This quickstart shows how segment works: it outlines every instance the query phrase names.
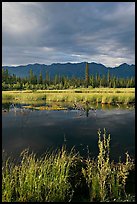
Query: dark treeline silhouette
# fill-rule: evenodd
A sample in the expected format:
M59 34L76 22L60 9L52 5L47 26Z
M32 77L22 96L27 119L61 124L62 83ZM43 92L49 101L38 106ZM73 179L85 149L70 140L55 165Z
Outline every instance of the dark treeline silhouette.
M107 76L105 75L101 76L98 74L94 75L96 76L90 75L89 76L88 67L88 63L86 64L85 73L85 79L74 77L69 78L66 76L62 76L56 75L51 79L49 74L50 73L46 72L46 76L43 77L41 72L38 77L34 74L32 70L30 70L28 77L23 77L25 78L18 77L15 75L10 75L7 70L2 69L2 90L26 90L31 89L35 90L40 89L63 89L76 88L93 87L91 88L99 87L120 88L130 88L135 87L135 79L134 77L128 78L119 78L115 76L110 76L109 71L108 72Z

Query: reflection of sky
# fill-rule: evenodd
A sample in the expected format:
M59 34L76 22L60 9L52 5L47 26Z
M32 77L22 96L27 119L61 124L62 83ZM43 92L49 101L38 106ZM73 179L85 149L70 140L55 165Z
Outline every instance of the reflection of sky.
M27 110L25 114L18 110L16 113L12 111L8 113L3 115L2 120L3 147L6 151L10 152L19 151L25 148L30 147L35 151L40 152L44 152L47 148L61 146L64 141L64 136L67 140L66 144L70 147L74 146L78 147L82 146L82 151L88 145L91 151L96 153L97 149L97 139L98 141L97 130L100 128L103 132L103 128L106 128L107 132L111 134L111 142L112 152L116 157L124 152L128 150L134 155L134 151L135 125L135 110L96 110L96 112L91 110L89 112L89 117L86 117L86 113L83 111L74 110L68 111L33 111Z
M104 110L106 111L102 110L97 110L97 111L99 114L99 116L103 116L101 115L105 116L112 115L112 116L117 115L121 115L125 114L123 115L127 114L131 114L129 113L134 114L135 114L135 111L133 110L123 110L117 109L119 110Z

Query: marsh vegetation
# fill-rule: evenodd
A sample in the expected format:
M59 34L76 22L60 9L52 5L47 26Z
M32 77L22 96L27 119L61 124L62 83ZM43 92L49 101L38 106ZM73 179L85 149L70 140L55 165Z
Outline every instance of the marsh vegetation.
M134 88L124 89L118 88L120 89L106 88L98 88L94 89L83 89L55 90L40 90L34 91L30 90L24 91L3 91L2 94L2 100L3 102L7 100L8 101L17 102L25 102L29 101L30 102L42 100L48 102L74 102L72 103L79 102L91 102L95 104L99 103L104 104L124 104L135 103L135 90Z
M126 182L130 171L134 169L134 163L127 152L125 162L121 162L115 163L114 161L110 161L109 152L110 154L110 135L106 134L105 128L103 134L99 129L98 134L98 146L99 152L97 158L94 159L89 157L87 159L83 159L78 152L76 152L74 148L69 153L65 146L53 152L47 152L42 158L37 158L36 154L31 153L27 150L23 151L20 156L20 162L16 163L10 158L3 160L2 167L2 201L5 202L65 202L75 201L77 196L81 197L81 201L116 201L114 202L121 201L126 202L130 201L134 201L134 196L130 195L126 192ZM87 188L88 194L83 194L79 195L77 189L83 189Z
M113 125L119 125L122 132L121 138L118 132L113 138L118 135L120 140L111 148L113 152L118 147L124 136L124 130L128 135L123 139L128 138L127 142L133 156L134 154L134 149L130 131L127 131L126 122L121 122L123 118L129 116L128 125L131 125L134 114L131 118L130 107L134 108L135 98L134 78L120 79L109 75L100 77L100 75L93 76L89 76L88 69L86 65L86 70L85 79L71 78L55 76L53 80L47 75L44 80L41 74L38 79L30 69L29 77L23 78L9 75L8 71L3 70L2 83L2 98L4 122L3 127L3 143L8 150L14 151L23 147L22 144L26 147L32 144L39 152L43 145L46 150L45 156L36 156L34 147L32 151L26 149L22 152L17 162L12 158L3 159L2 166L2 202L67 202L84 201L115 202L119 201L123 202L134 201L134 192L131 196L127 189L128 178L131 172L134 171L134 162L130 157L128 153L126 153L125 161L116 162L110 158L110 135L106 135L106 130L102 133L98 130L98 155L94 158L88 152L86 157L74 148L68 150L66 144L59 148L57 144L62 143L62 136L69 138L70 144L72 139L75 145L80 141L79 145L83 152L84 148L83 144L86 140L86 136L95 146L96 139L93 132L100 125L104 127L104 123L100 122L104 119L103 122L114 130ZM129 111L120 118L114 117L114 110L110 113L103 113L97 109L105 110L106 105L108 109L116 106L118 110L118 115L122 114L119 109L123 106ZM47 151L47 145L53 146L53 140L56 145L57 150ZM12 141L15 145L11 146L11 138L9 138L9 131L12 136ZM124 143L122 151L128 147ZM89 135L91 129L93 138ZM90 121L86 121L87 117L89 117ZM57 114L58 110L61 113ZM73 129L73 134L70 130ZM114 118L112 121L112 114Z

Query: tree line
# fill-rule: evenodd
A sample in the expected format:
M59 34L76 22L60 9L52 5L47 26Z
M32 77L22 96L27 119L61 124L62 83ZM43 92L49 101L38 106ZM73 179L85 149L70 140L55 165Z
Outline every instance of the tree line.
M93 75L89 75L89 72L88 63L86 64L85 73L85 78L79 78L74 76L70 78L66 76L55 75L52 79L50 76L48 72L46 72L46 76L44 77L43 78L41 71L38 77L33 73L32 68L29 72L29 75L26 77L20 78L22 77L17 77L15 74L11 75L9 74L8 70L3 68L2 71L2 90L26 90L30 89L34 90L41 89L58 89L79 88L89 87L93 88L98 87L121 88L130 88L135 87L135 79L134 77L126 78L119 78L115 76L111 76L108 70L108 75L104 75L100 76L100 74Z

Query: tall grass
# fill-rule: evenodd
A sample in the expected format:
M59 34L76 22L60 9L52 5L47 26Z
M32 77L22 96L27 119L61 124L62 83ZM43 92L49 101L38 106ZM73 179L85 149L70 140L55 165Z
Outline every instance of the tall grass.
M135 88L76 88L78 89L73 89L57 90L37 90L37 92L44 93L69 93L67 92L72 93L128 93L126 92L130 93L134 93L135 92Z
M7 160L3 168L2 181L2 201L5 202L19 201L20 202L30 202L28 201L35 202L40 201L49 202L70 201L72 196L72 192L71 185L68 181L70 167L76 156L76 155L72 153L68 154L63 146L61 150L50 154L47 154L44 158L40 159L36 159L36 155L32 153L33 154L28 154L28 150L23 151L21 155L21 161L20 165L15 165Z
M122 103L124 104L133 103L135 102L135 95L132 93L56 93L52 94L54 93L49 93L47 94L46 95L46 100L48 101L52 101L57 102L55 101L68 102L91 102L96 104L97 103L113 104Z
M83 182L82 175L87 184L89 191L89 201L128 201L128 196L125 189L126 183L129 173L134 167L134 163L130 158L128 153L126 153L126 160L124 164L120 161L117 163L111 162L109 157L110 151L110 134L107 138L106 130L104 129L103 137L100 130L98 132L98 143L99 153L97 159L91 159L89 156L87 159L83 159L78 153L76 154L73 149L68 153L63 145L61 150L53 151L55 152L48 153L43 157L38 159L34 153L30 154L28 150L24 150L21 154L20 163L16 164L9 159L3 161L2 174L2 201L5 202L69 202L73 200L74 192L79 185Z
M3 92L2 93L2 100L5 101L7 100L12 101L20 102L33 101L45 100L46 102L46 95L43 93L27 92L21 92L17 91L19 92L15 91L17 92L9 91L5 91Z
M48 102L87 102L107 104L114 104L121 103L126 104L135 102L135 90L133 89L122 89L104 88L100 88L96 89L90 89L70 90L72 89L66 90L41 90L33 92L32 91L28 92L21 91L3 91L2 94L2 100L14 100L20 102L22 102L44 100Z
M114 161L110 162L110 133L106 139L106 130L104 129L102 140L101 139L101 133L100 129L98 132L99 140L98 138L98 143L99 153L97 159L95 160L88 158L86 161L87 167L82 169L83 174L87 182L89 190L90 200L91 201L103 201L101 202L108 201L118 201L127 197L126 191L125 190L126 180L129 174L129 171L134 167L134 163L133 162L130 158L128 153L126 153L126 162L124 163L119 162L118 164L114 164Z

